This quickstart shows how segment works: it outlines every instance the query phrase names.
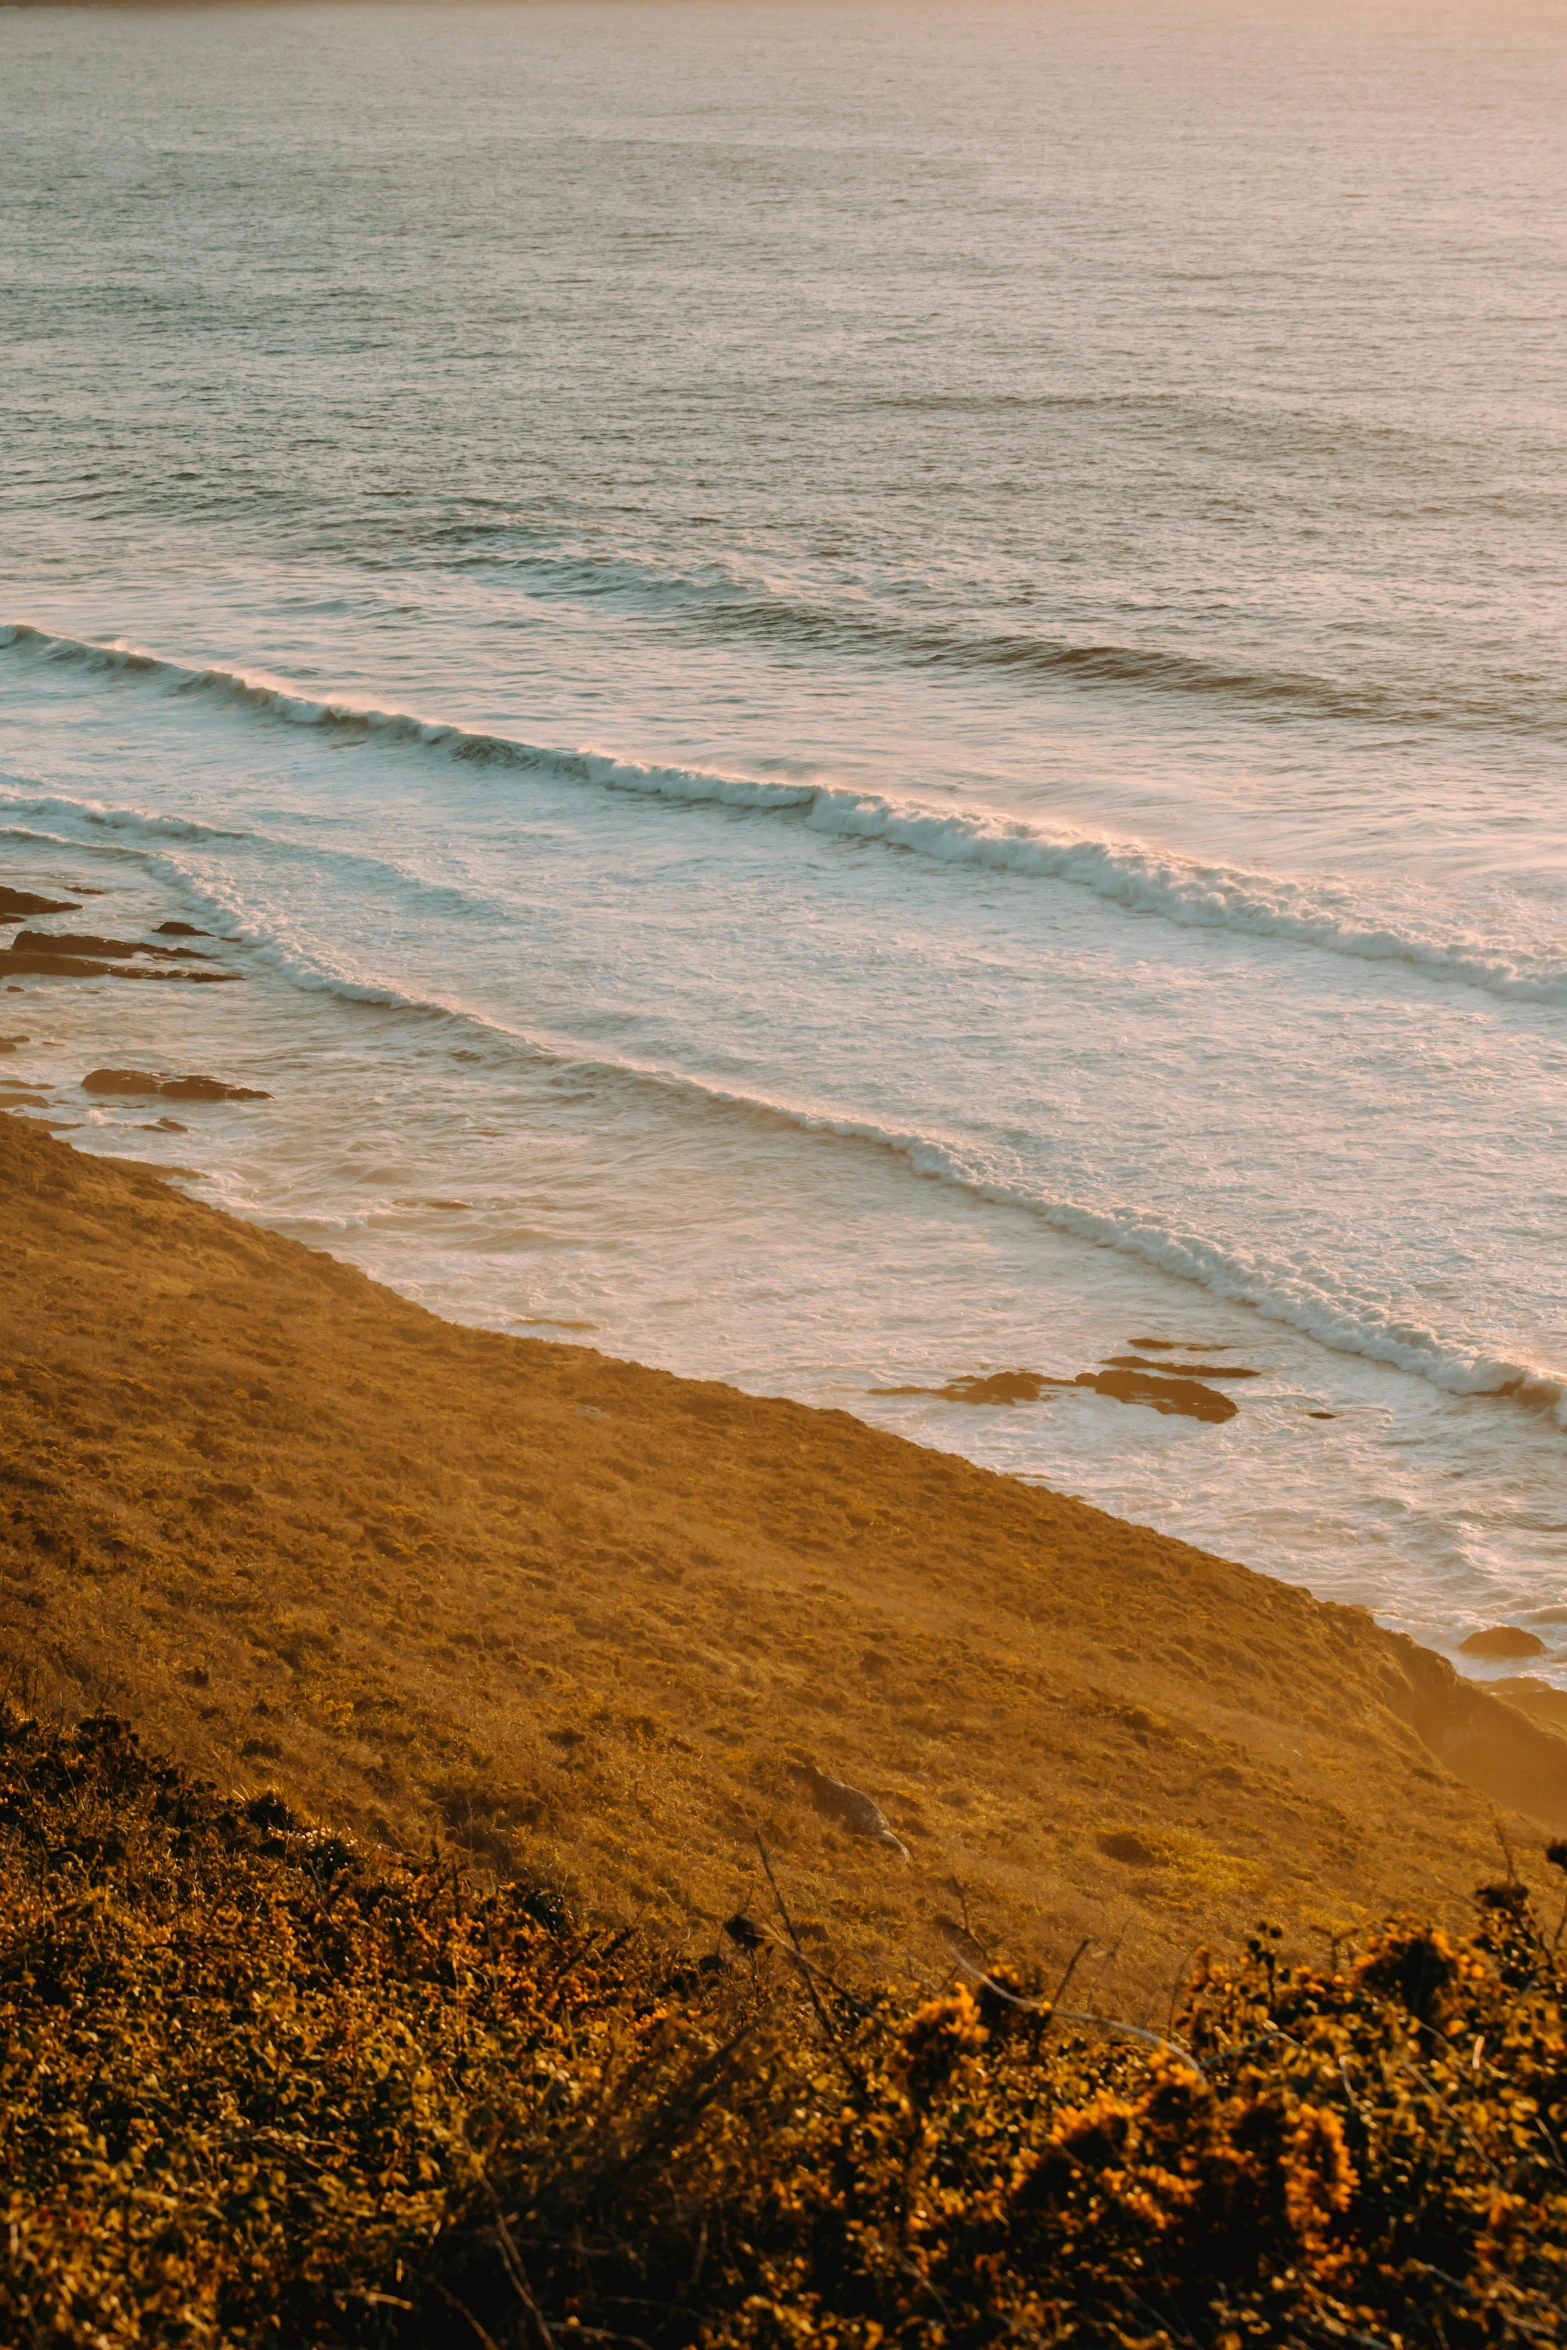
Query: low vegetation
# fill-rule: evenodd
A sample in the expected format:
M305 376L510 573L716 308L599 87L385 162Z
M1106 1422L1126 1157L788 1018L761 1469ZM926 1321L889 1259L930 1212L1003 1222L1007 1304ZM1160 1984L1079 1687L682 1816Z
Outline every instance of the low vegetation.
M1538 2345L1567 2339L1567 2064L1559 1932L1515 1879L1484 1889L1467 1939L1404 1920L1303 1962L1267 1927L1231 1960L1200 1960L1177 2011L1156 2034L1077 2015L1070 1991L1011 1973L999 1953L915 1995L831 1980L792 1938L785 1876L766 1914L735 1918L703 1948L574 1924L548 1886L468 1884L446 1859L373 1854L300 1822L274 1794L230 1799L143 1753L124 1723L103 1716L55 1733L13 1711L0 1718L0 2032L5 2226L0 2229L0 2337L19 2343L262 2345L751 2345L1206 2344Z

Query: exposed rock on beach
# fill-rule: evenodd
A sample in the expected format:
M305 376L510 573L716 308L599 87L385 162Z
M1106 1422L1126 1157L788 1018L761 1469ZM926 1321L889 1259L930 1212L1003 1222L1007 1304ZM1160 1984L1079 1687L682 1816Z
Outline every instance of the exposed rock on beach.
M193 947L155 943L159 937L195 938L209 935L184 922L160 924L153 940L136 940L83 932L20 928L0 957L0 978L159 978L211 983L238 981L243 974L213 966L211 956ZM81 910L77 903L0 886L0 927L48 916Z
M24 919L81 910L75 901L56 900L0 884L0 925L8 925Z
M152 1096L183 1101L253 1101L273 1098L260 1089L234 1085L205 1075L167 1077L148 1072L102 1068L90 1072L81 1080L81 1090L87 1094L132 1097Z
M1219 1425L1235 1417L1238 1407L1232 1398L1204 1385L1186 1366L1149 1366L1145 1369L1109 1368L1083 1372L1069 1378L1026 1370L960 1376L939 1387L909 1386L881 1387L869 1391L876 1396L931 1395L941 1400L973 1406L1011 1406L1038 1402L1048 1389L1087 1388L1123 1403L1147 1405L1158 1411ZM1257 1376L1253 1373L1203 1369L1203 1376Z
M1547 1643L1536 1634L1520 1627L1510 1626L1496 1626L1472 1633L1460 1644L1463 1652L1478 1659L1495 1660L1535 1658L1547 1654Z

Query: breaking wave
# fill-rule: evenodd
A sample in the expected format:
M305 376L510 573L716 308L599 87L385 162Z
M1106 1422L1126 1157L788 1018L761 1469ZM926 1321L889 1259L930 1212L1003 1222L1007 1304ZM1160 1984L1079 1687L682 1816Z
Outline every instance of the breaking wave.
M283 723L397 745L421 746L467 763L683 803L707 803L790 818L821 834L867 841L943 863L1072 885L1124 910L1190 928L1268 938L1354 960L1405 967L1436 981L1466 985L1499 998L1543 1004L1567 1004L1567 966L1525 950L1388 917L1344 884L1299 880L1182 856L1140 841L1076 836L982 809L954 811L824 783L779 782L676 766L637 763L582 749L544 746L367 702L313 697L266 675L215 665L201 668L123 644L98 644L14 622L0 628L0 648L149 680L172 694L201 696ZM186 829L180 818L126 817L155 829Z
M920 1176L978 1200L1023 1212L1053 1229L1135 1261L1298 1332L1335 1352L1387 1364L1454 1396L1488 1396L1522 1405L1567 1430L1567 1377L1500 1353L1486 1354L1446 1343L1437 1332L1398 1313L1395 1304L1335 1275L1330 1268L1223 1245L1192 1226L1144 1215L1128 1204L1051 1194L970 1138L890 1124L773 1092L740 1088L697 1073L584 1044L570 1037L517 1028L441 997L413 995L388 980L338 967L257 922L238 892L210 873L195 873L168 849L149 845L141 853L145 867L178 889L185 903L226 925L226 935L293 986L353 1005L394 1010L422 1026L449 1026L494 1064L521 1053L575 1081L635 1087L693 1107L837 1137L898 1158Z

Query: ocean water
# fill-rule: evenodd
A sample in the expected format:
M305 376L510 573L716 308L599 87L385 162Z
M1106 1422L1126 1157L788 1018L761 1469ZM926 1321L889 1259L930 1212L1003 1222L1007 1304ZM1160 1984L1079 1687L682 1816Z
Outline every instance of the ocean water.
M538 5L1 11L0 873L23 886L101 892L59 928L193 922L243 986L28 983L0 999L6 1078L54 1087L75 1143L179 1163L201 1194L348 1258L443 1312L841 1407L1306 1583L1450 1651L1478 1625L1532 1625L1567 1687L1567 359L1567 21L1555 6L915 5L801 0L538 0ZM1145 1338L1253 1372L1219 1427L1069 1389L1011 1409L873 1392L1022 1367L1071 1377ZM211 1071L267 1090L267 1103L154 1112L76 1090L101 1062Z

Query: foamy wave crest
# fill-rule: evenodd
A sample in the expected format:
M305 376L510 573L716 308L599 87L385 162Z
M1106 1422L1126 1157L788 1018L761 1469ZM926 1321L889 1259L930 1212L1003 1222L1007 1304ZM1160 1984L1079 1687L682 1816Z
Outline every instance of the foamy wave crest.
M1062 834L984 810L949 811L824 784L792 784L620 760L587 750L542 746L370 703L312 698L273 678L218 666L198 668L127 645L91 643L14 622L0 629L0 647L29 650L43 657L148 678L177 693L202 694L290 724L427 747L465 761L686 803L709 803L791 817L816 831L847 839L872 840L940 862L1071 885L1127 910L1189 928L1268 938L1357 960L1403 966L1438 981L1463 984L1505 999L1546 1004L1567 1003L1567 966L1469 935L1454 936L1384 917L1340 883L1311 883L1188 858L1139 842Z
M411 868L386 858L316 842L300 842L257 830L222 830L190 820L55 795L0 791L0 812L50 818L72 825L72 831L40 832L17 824L0 824L0 837L31 841L67 851L130 860L175 882L193 900L200 890L189 868L158 854L157 844L168 842L203 850L210 844L241 846L270 860L293 860L310 867L330 865L368 879L373 885L394 887L403 897L417 897L427 913L448 914L495 911L494 902L453 884L429 881ZM204 898L205 910L232 920L239 936L248 942L244 897L234 890L224 898Z
M1065 1234L1105 1247L1282 1324L1333 1350L1394 1366L1451 1395L1493 1395L1546 1414L1567 1432L1567 1378L1545 1368L1448 1346L1433 1330L1385 1313L1365 1299L1351 1299L1325 1268L1312 1273L1226 1248L1199 1233L1166 1227L1129 1209L1096 1206L1045 1194L1027 1183L984 1168L957 1139L908 1131L763 1095L738 1092L688 1074L630 1060L592 1056L576 1064L699 1096L718 1105L786 1121L802 1129L859 1140L900 1156L920 1175L998 1205L1020 1209ZM534 1049L559 1058L561 1047L542 1039L527 1039Z
M1451 1345L1429 1328L1402 1318L1320 1266L1307 1268L1224 1247L1201 1232L1163 1224L1120 1204L1098 1204L1047 1194L1013 1171L987 1164L979 1150L954 1136L902 1128L763 1091L743 1090L690 1071L604 1051L571 1038L516 1028L455 1002L410 994L390 981L348 970L300 942L270 933L247 913L239 896L213 875L194 875L175 855L150 852L148 860L192 905L229 924L259 958L293 985L349 1003L395 1010L418 1022L442 1022L501 1057L520 1053L582 1079L633 1086L703 1108L842 1138L900 1158L920 1176L977 1199L1024 1212L1057 1231L1118 1253L1291 1329L1336 1352L1388 1364L1454 1396L1485 1395L1524 1405L1567 1431L1567 1378L1546 1368Z
M1546 1368L1451 1345L1428 1327L1403 1319L1319 1265L1307 1268L1224 1247L1199 1231L1166 1225L1119 1204L1101 1204L1048 1194L1012 1170L986 1163L982 1151L954 1136L907 1129L758 1090L743 1090L690 1071L603 1051L573 1038L512 1027L460 1003L409 993L393 981L350 969L311 946L268 929L225 875L194 867L171 845L138 851L143 867L168 882L191 908L225 925L226 934L291 985L350 1004L395 1011L419 1023L443 1023L502 1058L519 1052L581 1078L629 1085L717 1111L835 1136L899 1157L921 1176L977 1199L1025 1212L1057 1231L1115 1252L1290 1328L1331 1349L1396 1367L1449 1394L1502 1397L1549 1416L1567 1432L1567 1378Z
M1448 1344L1432 1329L1397 1316L1338 1280L1327 1267L1308 1269L1225 1247L1197 1231L1167 1226L1126 1207L1088 1203L1047 1194L1021 1178L988 1166L956 1137L910 1130L757 1091L741 1090L687 1071L584 1047L569 1039L512 1029L457 1007L404 997L400 1000L411 1013L446 1016L501 1046L516 1047L579 1076L630 1083L717 1109L865 1144L904 1160L918 1175L978 1199L1027 1213L1058 1232L1106 1248L1296 1331L1329 1349L1392 1366L1454 1396L1489 1396L1524 1406L1567 1432L1567 1377L1543 1367ZM369 990L295 967L303 982L363 1001ZM372 1000L392 1001L389 991L377 990Z

